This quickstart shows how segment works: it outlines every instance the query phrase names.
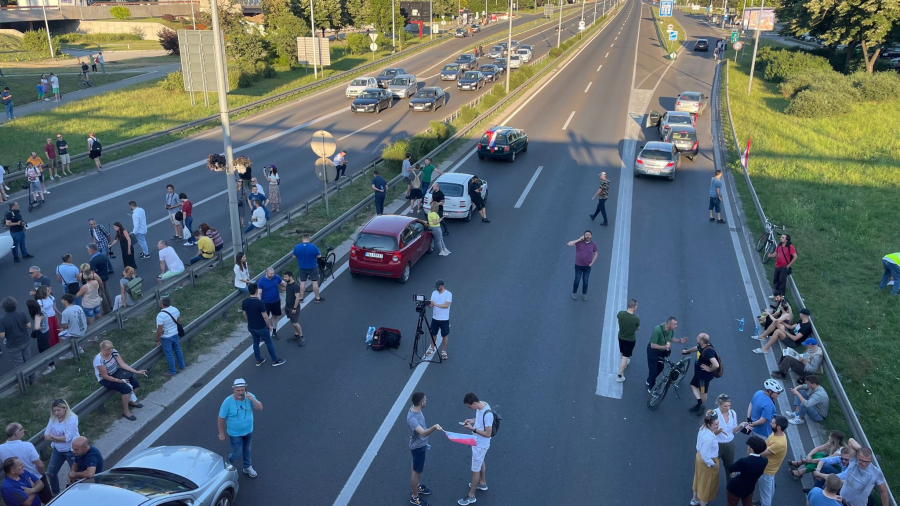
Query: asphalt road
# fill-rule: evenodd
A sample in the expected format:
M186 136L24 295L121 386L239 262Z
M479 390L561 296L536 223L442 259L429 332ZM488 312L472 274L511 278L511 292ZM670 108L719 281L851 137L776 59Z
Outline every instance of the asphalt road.
M503 427L486 458L489 492L478 492L478 504L577 504L587 502L613 505L686 504L690 498L698 419L686 411L694 403L686 383L679 398L671 394L656 412L646 408L646 343L653 327L672 314L680 319L676 337L709 333L726 366L725 378L713 381L711 399L724 392L732 396L739 418L769 372L753 353L749 332L739 333L735 319L750 317L739 264L731 244L731 227L707 222L708 185L712 172L709 115L702 117L703 155L683 166L675 180L631 179L630 113L641 114L646 107L670 107L677 93L688 89L709 92L715 70L711 55L684 54L670 67L661 57L647 6L631 0L612 23L530 101L502 122L527 130L530 149L512 164L463 157L457 172L478 174L492 186L488 212L492 222L450 223L449 257L429 256L416 265L406 286L380 279L342 275L325 290L326 303L305 307L300 317L309 344L298 350L282 339L275 344L288 365L277 369L244 361L215 392L193 405L153 445L200 445L227 454L227 445L216 440L215 417L234 377L244 377L266 408L256 416L253 449L257 480L243 478L236 504L280 503L378 505L407 503L410 465L405 417L411 390L427 392L426 422L458 430L456 422L473 416L461 403L465 392L474 391L504 417ZM623 391L598 396L598 374L603 368L603 352L616 344L605 337L608 292L612 287L638 300L642 325ZM412 293L431 294L434 279L443 278L452 294L450 360L411 371L407 367L416 326ZM455 504L469 484L469 450L434 433L422 481L434 490L430 504ZM589 301L570 299L574 251L565 244L587 230L592 229L600 253L592 275ZM401 328L405 339L397 351L367 352L362 341L369 325ZM609 229L589 220L599 171L610 173ZM798 504L801 488L781 469L774 505ZM683 16L681 21L690 36L708 35L708 29ZM638 139L656 140L655 133L637 130ZM121 451L122 455L140 441L138 436Z
M223 174L209 172L205 165L206 156L223 150L220 129L214 130L143 154L121 163L112 163L100 174L92 172L49 185L46 205L27 213L27 196L17 198L29 227L26 240L28 252L35 256L30 262L14 263L10 254L1 259L0 281L4 294L24 300L33 283L27 273L29 265L37 265L53 280L58 299L63 289L55 280L55 270L64 252L73 254L76 265L89 259L85 246L91 242L86 221L92 217L113 233L113 223L119 221L131 231L132 224L128 202L133 200L145 209L150 227L146 237L152 258L138 261L138 275L151 283L159 273L156 242L163 239L170 241L184 262L196 254L196 246L184 247L181 241L171 241L174 231L168 221L164 198L166 184L174 184L177 193L185 192L194 204L194 228L205 222L218 230L227 242L231 236L227 207L226 180ZM337 141L337 147L348 152L348 172L352 173L379 156L384 145L427 129L430 121L443 119L481 94L490 91L491 84L476 92L457 92L454 82L439 80L440 69L463 52L468 52L476 41L503 33L508 24L498 22L490 25L474 37L454 39L389 66L401 66L418 77L422 87L440 85L448 90L449 104L434 113L411 113L405 100L395 100L395 107L378 114L351 114L343 86L311 95L261 114L243 119L231 125L235 156L242 155L254 160L254 174L263 182L262 166L276 165L281 176L282 210L307 199L323 188L312 170L316 157L308 146L312 133L321 129L331 132ZM545 55L556 41L556 23L515 35L518 40L535 46L535 58ZM577 10L566 10L563 19L563 41L577 33ZM113 260L115 272L109 286L116 287L123 268L120 249L118 245L112 247L118 258ZM8 355L0 356L0 375L11 369L12 362ZM71 139L67 142L78 151L85 139ZM514 25L536 20L536 16L523 16Z

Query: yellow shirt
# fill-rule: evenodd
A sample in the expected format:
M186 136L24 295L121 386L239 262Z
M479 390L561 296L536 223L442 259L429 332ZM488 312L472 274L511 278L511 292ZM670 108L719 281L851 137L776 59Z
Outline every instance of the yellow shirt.
M435 211L430 211L427 216L429 225L432 229L440 228L440 217Z
M31 164L36 168L40 170L42 163L43 163L41 158L37 156L33 156L28 158L27 163Z
M766 440L768 451L772 454L767 456L768 462L767 466L764 471L764 474L769 475L775 475L780 467L785 457L787 448L787 441L785 435L777 436L774 432Z
M213 258L215 249L212 239L206 236L201 236L198 240L198 253L206 259Z

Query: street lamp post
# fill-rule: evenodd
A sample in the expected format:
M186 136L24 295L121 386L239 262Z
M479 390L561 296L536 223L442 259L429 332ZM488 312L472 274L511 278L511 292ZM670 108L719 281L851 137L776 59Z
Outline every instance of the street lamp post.
M312 31L313 47L313 59L314 75L314 79L317 79L317 59L318 47L316 33L316 29L314 21L314 15L313 0L310 0L310 19Z
M598 0L594 0L594 13L593 20L592 24L594 24L596 21L597 9Z
M513 14L512 10L513 6L513 0L509 0L509 17L508 42L507 46L508 50L507 61L507 66L505 80L506 93L508 94L510 91L510 77L511 71L510 62L512 54L512 48L511 44L512 30L513 24L512 22Z
M558 33L557 47L560 47L561 43L561 29L562 17L563 5L562 0L560 0L559 9L560 9L558 27L557 33Z
M755 64L760 33L762 17L762 12L765 0L762 0L758 13L757 28L755 33L755 37L754 46L751 63L750 76L747 94L750 95L752 87L753 77L754 72L755 68Z
M395 2L396 1L392 0L392 52L396 51L395 46L396 48L395 39L395 20L396 22L395 15Z
M52 39L51 39L49 27L46 12L46 0L42 0L42 8L46 31L48 40L48 44L50 52L51 58L55 58L54 51L52 44Z

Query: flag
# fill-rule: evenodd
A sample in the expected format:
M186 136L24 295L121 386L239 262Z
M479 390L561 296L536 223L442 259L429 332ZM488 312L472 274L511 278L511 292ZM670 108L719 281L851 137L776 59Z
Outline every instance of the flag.
M747 143L744 153L741 155L740 160L741 165L744 171L748 171L749 157L751 141L749 137Z
M496 133L492 131L487 131L486 133L489 139L489 143L488 146L490 150L493 150L495 146L496 138Z
M450 432L444 432L450 441L462 444L471 446L475 446L476 442L474 436L465 434L454 433Z

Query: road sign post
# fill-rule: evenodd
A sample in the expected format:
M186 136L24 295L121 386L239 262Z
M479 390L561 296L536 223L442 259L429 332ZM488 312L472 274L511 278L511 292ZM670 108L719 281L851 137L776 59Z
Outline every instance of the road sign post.
M328 195L328 183L332 182L336 180L336 168L333 163L329 158L336 150L336 145L333 137L328 131L321 130L314 133L310 146L314 153L320 157L315 163L314 170L317 178L324 183L324 200L326 208L326 217L330 214Z
M673 17L674 0L661 0L659 8L659 17Z

